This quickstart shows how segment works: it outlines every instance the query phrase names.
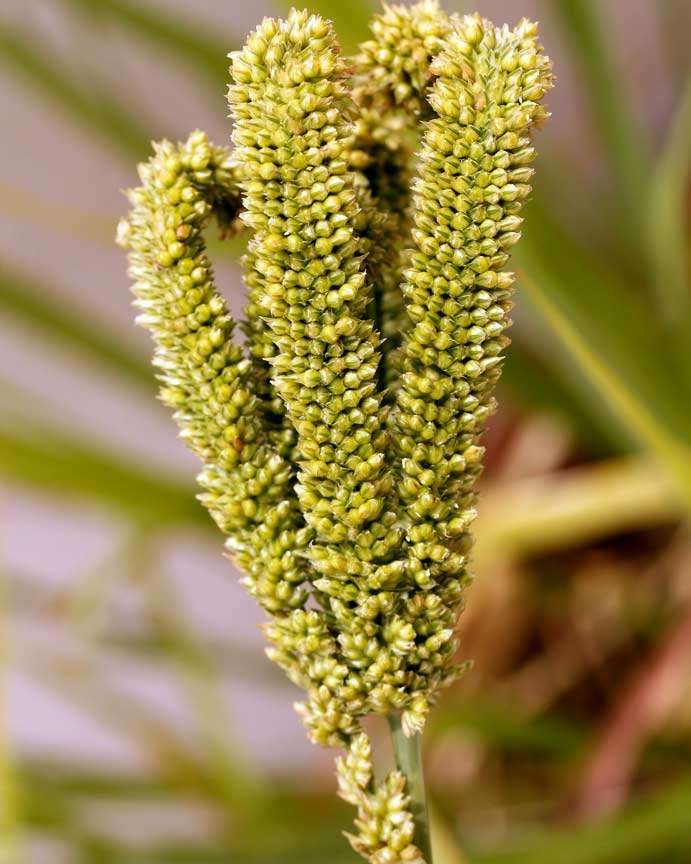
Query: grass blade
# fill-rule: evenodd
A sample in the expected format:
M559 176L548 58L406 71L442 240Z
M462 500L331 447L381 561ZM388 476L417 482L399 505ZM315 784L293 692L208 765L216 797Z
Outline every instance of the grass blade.
M3 572L0 576L0 861L9 864L19 861L20 849L20 820L18 794L18 782L8 726L7 681L9 667L8 614L7 581Z
M688 248L689 229L686 223L686 208L691 168L691 76L687 81L671 126L667 142L653 175L648 212L648 231L653 269L653 282L668 322L682 339L687 337L691 320Z
M520 406L526 409L556 416L567 425L579 445L588 453L600 458L623 452L626 448L626 444L617 428L612 425L579 390L566 381L553 366L537 355L530 344L528 335L518 327L512 337L512 345L504 365L500 385ZM498 402L504 404L501 394Z
M57 60L48 59L45 49L36 45L18 31L0 30L0 62L4 61L15 73L55 105L62 113L87 131L99 137L129 161L139 160L145 156L152 136L137 117L116 98L103 84L98 84L91 75L85 85L79 83L65 71L64 66Z
M522 273L523 299L527 299L586 379L632 436L655 457L668 473L670 481L676 487L686 508L691 512L691 450L683 438L678 438L653 409L641 399L638 392L629 388L627 383L598 351L599 343L594 334L581 331L563 312L555 301L540 284L539 279Z
M650 864L670 860L688 860L684 857L672 859L671 855L691 853L691 836L689 832L689 805L691 801L691 779L687 777L631 807L617 819L585 828L555 830L535 839L521 850L478 854L472 860L478 864L540 864L557 861L561 864Z
M11 428L0 428L0 476L16 483L60 495L63 501L67 496L101 502L146 525L189 522L212 527L212 523L201 506L195 500L193 486L177 482L126 461L53 429L14 423Z
M539 200L530 204L531 211L522 245L516 255L516 261L556 306L563 316L588 344L593 344L604 362L659 422L681 440L686 439L691 418L691 383L677 372L681 369L678 349L668 337L658 314L651 314L650 300L645 299L648 287L644 272L626 277L605 258L598 258L591 248L585 248L559 226ZM580 398L590 401L590 410L605 408L600 391L570 362L562 362L561 372L565 385L580 389ZM554 340L532 333L532 345L546 363L554 363ZM519 304L524 330L530 331L530 308ZM619 427L630 443L637 439L626 425L620 422ZM612 416L610 411L603 414L611 424ZM544 326L544 317L539 315L531 323L542 320Z
M618 179L619 190L628 205L626 211L633 220L640 211L640 203L644 198L646 183L645 175L646 157L641 131L627 107L625 99L626 85L620 80L608 48L612 40L606 37L600 13L593 0L556 0L547 7L556 17L565 38L571 47L573 60L578 67L587 91L587 101L591 108L596 127L608 154L612 170Z
M229 34L228 38L223 38L205 29L196 21L177 18L167 9L160 11L144 3L121 0L62 0L79 11L91 17L109 20L148 42L153 46L169 52L206 80L220 94L228 76L227 53L237 45L236 40ZM232 17L228 8L228 19Z
M150 364L143 358L139 358L132 350L107 333L103 325L84 317L72 306L54 299L26 276L21 276L9 270L0 261L0 310L38 330L41 334L81 352L90 360L94 360L130 381L153 391L154 379Z

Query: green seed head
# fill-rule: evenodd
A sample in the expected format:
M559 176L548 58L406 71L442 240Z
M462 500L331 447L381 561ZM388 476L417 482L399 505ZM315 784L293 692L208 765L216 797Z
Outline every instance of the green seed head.
M513 30L495 27L480 16L449 17L431 0L409 7L387 7L372 23L372 36L350 64L342 58L332 26L317 15L293 11L285 21L266 19L231 57L230 107L234 121L232 154L196 132L181 146L163 141L140 171L141 186L130 193L131 215L118 226L118 241L128 249L138 320L153 335L161 398L173 410L183 438L202 461L200 499L227 536L227 549L243 570L247 587L268 613L269 655L307 695L298 708L314 742L346 749L338 763L339 793L359 809L353 847L372 862L421 862L401 773L374 782L369 741L359 722L364 715L401 713L405 734L419 733L439 692L459 675L454 632L468 583L476 482L483 463L479 437L495 406L493 394L507 345L513 275L505 270L510 249L520 238L522 204L530 192L533 129L548 116L540 101L553 82L548 59L541 53L535 25L524 20ZM206 253L203 230L214 216L225 233L249 228L250 237L243 263L248 296L240 343Z

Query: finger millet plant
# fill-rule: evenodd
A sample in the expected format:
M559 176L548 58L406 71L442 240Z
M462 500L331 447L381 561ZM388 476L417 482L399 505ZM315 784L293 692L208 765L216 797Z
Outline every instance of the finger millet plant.
M244 571L247 588L268 614L269 655L307 695L297 707L314 742L346 751L337 764L340 795L358 808L352 846L376 864L432 861L419 753L419 736L438 692L460 675L455 628L469 581L476 480L482 465L480 434L494 407L493 393L507 346L513 275L506 270L510 249L519 239L521 206L530 193L531 133L548 115L540 103L553 81L532 22L499 28L476 15L456 19L426 0L416 6L384 8L355 59L342 58L332 25L317 15L295 10L284 21L266 19L231 58L230 110L234 119L233 150L213 145L197 130L182 146L163 141L140 171L142 185L129 193L132 214L120 224L119 241L130 250L130 268L139 319L154 337L161 399L173 409L184 439L203 462L200 498L228 539L225 546ZM242 340L215 283L202 231L213 216L227 233L247 228L252 233L244 263L248 294ZM377 781L361 717L373 714L389 717L399 768Z

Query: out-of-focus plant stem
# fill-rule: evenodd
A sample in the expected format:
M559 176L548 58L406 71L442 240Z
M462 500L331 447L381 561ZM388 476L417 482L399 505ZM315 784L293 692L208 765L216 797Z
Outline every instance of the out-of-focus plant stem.
M588 101L596 126L604 145L622 197L628 203L622 215L627 217L638 236L643 226L636 222L641 213L640 201L644 198L646 155L641 130L632 113L627 108L624 84L620 79L608 46L609 35L606 23L600 19L605 7L591 0L556 0L548 5L560 22L563 35L571 45L574 63L578 64L587 90Z
M85 130L97 136L113 150L120 153L126 160L140 159L146 154L151 132L140 119L133 114L130 109L103 85L98 82L96 73L91 74L87 83L65 73L64 63L47 59L47 51L39 49L34 39L30 39L18 30L9 30L2 28L0 32L0 59L62 112Z
M238 747L233 746L233 733L221 689L221 677L217 668L186 621L175 589L162 575L153 573L150 592L153 609L169 639L169 655L177 672L181 686L197 725L206 753L209 776L215 780L219 796L226 806L230 817L236 817L240 813L245 816L255 809L263 793L259 784L246 764Z
M482 506L476 527L478 540L473 554L479 565L485 566L489 560L501 555L513 557L557 551L613 535L673 521L681 515L682 507L675 504L673 487L654 462L638 457L614 459L505 484L488 486L482 494ZM474 590L482 590L480 582Z
M691 75L681 95L678 107L671 126L666 144L658 160L651 185L648 213L648 233L653 271L653 282L668 324L685 347L691 315L691 304L689 290L688 230L686 223L686 207L688 192L688 180L691 173Z
M429 822L429 816L422 762L421 743L421 734L407 736L402 729L401 714L393 714L388 716L397 767L406 778L406 793L410 798L409 808L413 816L416 830L415 843L422 853L427 864L432 864L432 852Z
M468 864L468 860L461 849L451 827L436 809L431 802L428 806L432 843L432 854L435 864Z
M590 383L608 406L612 413L635 440L651 454L665 471L670 482L675 488L679 500L687 511L691 513L691 449L686 441L678 437L662 418L654 414L649 405L642 401L637 393L630 389L617 373L598 353L597 346L589 344L585 334L577 329L539 283L525 272L521 272L521 280L524 291L524 298L529 300L534 309L542 318Z

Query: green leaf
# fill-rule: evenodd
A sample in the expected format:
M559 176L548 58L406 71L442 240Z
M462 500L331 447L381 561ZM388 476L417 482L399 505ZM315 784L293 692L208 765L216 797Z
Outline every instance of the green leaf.
M355 52L360 42L366 39L368 35L368 25L371 17L378 8L378 4L365 0L352 0L346 3L335 0L313 0L308 5L310 10L333 22L344 53L351 54ZM275 5L285 14L296 5L292 0L277 0Z
M483 492L476 526L477 544L473 554L479 568L487 568L490 562L498 558L513 560L577 547L603 538L676 522L683 516L683 507L677 500L675 487L654 461L636 457L629 457L603 461L493 487L489 484Z
M436 737L448 732L470 730L489 745L503 752L552 759L571 757L580 749L586 740L586 730L578 724L563 717L549 716L532 716L519 710L513 705L509 711L506 704L476 696L471 699L455 700L451 699L445 700L430 720L430 734Z
M151 135L139 119L98 80L96 75L91 73L85 83L79 82L65 70L64 64L57 59L48 58L45 47L41 47L17 30L0 29L0 61L4 63L84 130L97 136L129 161L142 159L148 151Z
M125 0L61 0L66 4L89 16L112 22L147 41L150 45L168 52L187 65L191 71L203 77L214 89L217 95L221 95L228 76L227 53L237 45L236 39L229 33L227 38L222 38L191 18L187 20L177 17L167 8L160 10L145 3ZM231 8L227 7L228 21L232 21Z
M9 862L19 861L20 832L20 810L19 779L12 744L4 714L6 710L6 673L8 669L9 651L8 631L9 613L6 581L3 573L0 582L0 861Z
M572 59L578 68L586 88L587 99L595 124L606 150L612 171L618 179L619 191L627 205L624 211L635 224L646 188L646 166L647 158L640 128L626 104L626 82L620 79L610 52L611 36L606 33L601 10L592 0L555 0L545 7L556 16L564 37L571 48Z
M680 367L678 347L669 338L661 316L653 304L652 315L646 274L639 269L634 275L627 274L607 256L599 256L595 250L581 243L574 232L567 233L556 221L544 200L536 199L530 204L524 239L517 249L516 262L536 281L588 343L594 344L605 361L661 422L683 440L687 437L691 416L691 379L678 374ZM565 385L581 387L581 398L589 399L592 406L603 406L599 393L571 362L561 364ZM549 363L554 364L554 344L544 339L544 333L533 334L533 348ZM532 323L519 296L519 320L524 325ZM619 423L621 429L632 442L631 430Z
M591 248L584 248L571 232L567 232L554 218L548 201L537 197L529 205L524 236L515 253L516 264L541 284L542 289L559 302L569 320L577 322L580 329L598 339L598 344L606 348L609 359L615 359L625 368L643 365L636 373L636 388L660 377L658 350L651 327L657 326L645 313L637 284L622 284L621 275L596 258ZM611 411L606 410L597 393L576 368L555 350L555 340L546 339L542 328L536 325L536 317L518 290L516 340L531 350L556 377L555 386L567 392L569 401L579 406L582 420L591 424L591 435L607 445L610 453L631 450L632 440L627 429L612 421ZM667 384L658 398L666 397ZM654 372L647 367L655 365Z
M567 385L557 369L534 351L528 335L519 327L514 331L503 369L500 384L499 404L503 404L505 396L511 396L521 407L556 416L567 425L577 441L588 453L602 457L622 450L622 437L608 420L601 415L577 388Z
M650 452L664 468L686 507L691 511L691 453L688 438L680 437L666 421L664 414L656 409L656 403L647 400L641 391L630 385L634 375L628 375L608 358L606 341L595 325L595 317L602 312L596 306L592 306L586 321L565 310L563 300L556 291L547 289L548 279L544 271L536 270L521 274L524 301L529 301L534 313L540 317L585 381L589 384L632 437ZM638 352L655 351L657 346L649 347L650 336L643 341L643 334L639 334L642 341L637 348ZM666 379L661 376L649 382L648 390L664 386ZM626 307L622 306L622 323L631 322L626 316ZM685 404L683 393L677 393L678 398ZM612 339L614 334L607 330L607 338Z
M34 283L33 279L15 274L0 261L0 310L36 329L42 337L46 336L84 354L86 359L96 361L112 371L118 373L128 380L153 392L154 377L150 364L109 333L102 323L93 321L82 315L70 304L53 299L49 292Z
M652 180L648 211L648 233L653 271L653 282L664 313L671 328L686 344L691 324L691 294L689 282L689 229L686 210L691 168L691 77L688 78L673 119L666 144L659 158Z
M0 427L0 475L11 481L60 495L63 502L67 496L101 502L146 525L160 525L181 522L191 522L211 528L212 524L202 507L195 502L193 486L177 482L93 446L52 429L14 422L12 428Z
M476 854L471 860L476 864L552 864L653 864L671 860L672 855L691 854L691 834L689 830L689 814L691 810L691 780L688 776L630 807L620 817L592 826L548 831L522 844L520 849ZM683 857L677 860L689 860Z

